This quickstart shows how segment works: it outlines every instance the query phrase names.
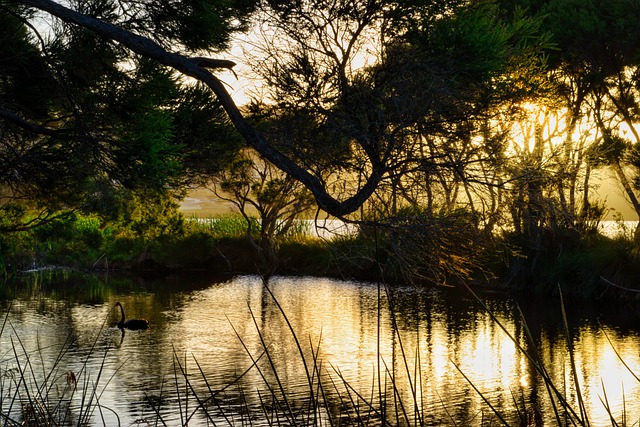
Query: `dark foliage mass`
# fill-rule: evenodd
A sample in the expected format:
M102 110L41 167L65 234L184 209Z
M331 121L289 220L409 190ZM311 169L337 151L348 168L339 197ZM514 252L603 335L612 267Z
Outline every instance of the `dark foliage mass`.
M238 147L239 140L231 128L214 96L202 88L188 84L153 60L137 55L108 39L97 36L90 30L60 22L51 25L33 24L27 19L37 17L36 11L4 1L0 6L2 53L0 57L0 108L1 156L0 183L2 200L28 203L45 210L80 209L90 212L117 208L108 201L125 192L156 193L176 192L213 174ZM77 6L79 12L157 38L158 42L187 49L224 48L232 32L243 28L245 15L251 8L250 4L231 5L212 2L195 2L187 6L179 2L150 2L145 9L135 2L81 2Z
M121 219L133 212L126 201L157 200L181 194L190 186L213 182L246 215L248 205L260 211L263 232L256 246L274 258L276 225L309 210L311 195L320 211L360 224L364 236L369 226L383 224L387 258L404 273L439 281L450 275L467 279L502 241L512 255L518 253L514 277L527 282L535 268L592 236L608 207L594 193L594 175L609 170L616 178L635 212L640 214L638 197L640 139L636 127L640 113L638 78L640 5L633 1L493 0L474 2L451 0L411 1L362 0L125 2L89 1L60 4L50 0L1 0L0 5L0 162L0 185L4 230L15 230L50 221L54 213L75 208ZM236 65L222 53L237 32L252 31L243 60L262 82L261 91L247 106L237 106L217 74Z

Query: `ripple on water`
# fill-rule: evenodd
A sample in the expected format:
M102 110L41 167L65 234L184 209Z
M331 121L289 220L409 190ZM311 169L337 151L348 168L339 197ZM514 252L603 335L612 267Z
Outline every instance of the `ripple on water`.
M315 360L326 382L324 391L334 410L352 405L339 399L336 389L345 397L345 381L362 395L377 398L376 388L380 383L388 392L396 384L396 397L403 399L411 412L414 389L420 397L419 407L427 409L426 417L435 424L447 419L443 406L460 425L486 407L455 365L498 407L512 412L513 396L541 400L545 417L553 422L541 380L499 325L467 294L458 291L398 289L389 294L375 284L306 277L273 277L268 290L256 276L241 276L223 282L147 287L143 293L108 291L100 304L94 294L87 298L56 299L54 295L18 295L12 300L7 325L0 338L0 369L12 369L14 347L30 357L34 366L44 360L45 369L33 369L37 376L54 367L61 382L68 370L76 374L82 389L96 389L107 425L129 425L160 416L167 425L178 425L197 407L194 392L202 399L218 394L206 402L215 420L226 415L239 419L246 408L256 409L254 425L261 425L261 404L270 399L268 388L286 388L291 404L302 407L309 398L307 371L316 385ZM598 397L605 393L618 409L625 400L629 417L640 415L640 385L619 361L606 336L635 373L640 372L640 329L637 309L626 314L603 307L570 306L568 312L578 368L593 424L608 421ZM519 302L530 323L545 363L553 380L571 387L570 368L556 302L527 300ZM522 346L527 342L512 299L493 296L487 302L497 318ZM151 327L145 331L122 331L115 327L120 315L112 306L121 300L129 317L147 317ZM201 413L196 414L189 425L207 425ZM185 397L192 409L185 415ZM260 356L257 366L246 372Z

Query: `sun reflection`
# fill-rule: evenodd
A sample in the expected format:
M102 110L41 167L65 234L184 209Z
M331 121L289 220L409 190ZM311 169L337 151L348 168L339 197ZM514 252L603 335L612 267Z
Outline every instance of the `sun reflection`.
M630 371L640 373L640 362L637 357L638 349L638 338L620 336L613 330L598 330L591 327L582 327L573 335L574 358L579 388L593 425L603 425L610 422L609 415L604 405L605 395L612 408L614 416L619 416L625 408L630 409L630 396L637 396L640 392L640 384ZM545 338L544 347L548 350L540 353L555 385L564 385L570 404L577 409L577 391L571 368L571 359L566 347L566 342L561 339L554 342ZM615 349L606 337L605 332L617 344Z
M576 353L576 362L578 366L578 372L588 372L587 367L593 372L590 376L583 374L581 378L582 384L587 390L594 390L588 396L588 407L597 414L601 414L602 421L607 421L607 416L603 413L605 396L611 405L615 415L621 414L625 404L629 403L629 396L637 395L640 391L640 385L632 372L640 372L640 363L637 356L638 349L636 340L629 337L620 337L615 331L609 330L594 331L583 328L578 333L580 337L579 349ZM606 335L613 336L617 347L613 348Z
M533 399L542 383L529 361L517 348L517 343L525 342L523 327L505 313L496 313L497 318L513 339L486 313L479 311L462 320L438 310L428 310L414 318L397 312L395 325L385 297L379 303L376 289L360 288L355 282L338 285L329 279L314 279L311 285L307 279L278 278L270 286L286 316L286 321L268 292L251 277L231 286L211 287L190 298L180 312L180 318L170 326L173 346L188 349L201 360L202 369L223 384L249 364L248 351L257 356L262 350L262 340L278 363L278 375L290 387L304 389L306 374L289 327L294 329L307 361L315 361L322 366L322 375L335 384L347 383L370 394L380 384L386 390L394 384L396 396L411 408L422 408L426 413L437 414L445 407L459 411L458 419L463 420L483 407L477 393L452 365L452 360L480 392L503 412L513 411L513 399ZM605 393L615 411L620 411L625 398L640 396L640 386L620 361L602 331L585 328L576 330L573 343L578 383L594 425L598 425L608 419L601 401ZM542 330L538 338L540 355L556 386L564 391L575 408L576 390L565 338ZM638 339L614 336L620 354L636 372L640 372L640 364L637 360ZM252 371L246 377L252 384L275 379L268 376L264 378ZM199 334L188 328L194 325L202 330ZM247 316L247 307L254 317ZM239 335L247 349L238 341Z
M485 386L487 390L507 390L511 388L515 378L520 377L518 368L521 356L517 353L515 344L493 320L487 315L482 315L477 321L477 327L464 332L462 338L462 344L460 350L460 366L465 375ZM499 320L505 325L509 325L508 320L503 318ZM514 332L511 326L509 333L513 336Z

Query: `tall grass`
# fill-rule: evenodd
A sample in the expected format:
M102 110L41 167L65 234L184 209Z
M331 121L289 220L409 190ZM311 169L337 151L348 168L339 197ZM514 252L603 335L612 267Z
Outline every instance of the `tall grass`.
M10 339L11 349L2 355L0 361L0 422L2 426L79 426L90 425L97 419L106 425L104 414L111 410L101 404L100 400L111 379L103 380L103 370L107 353L97 354L98 333L88 354L76 372L63 365L64 356L74 345L70 336L57 351L53 358L45 358L44 353L55 349L41 347L40 340L35 350L27 348L19 335L8 321L9 307L0 328L0 337L8 329L14 329ZM89 372L88 366L90 358L101 357L100 369L96 372Z
M535 370L543 382L550 413L542 414L540 407L513 396L513 405L516 413L505 413L491 398L474 385L474 381L461 368L451 361L480 397L484 406L474 417L464 420L453 419L446 396L440 402L449 418L437 422L424 406L426 397L422 395L423 376L420 370L420 353L406 354L401 334L392 314L392 325L396 335L398 365L391 364L379 354L377 366L373 367L374 375L370 387L355 386L344 377L338 367L325 364L321 358L321 339L314 343L299 336L265 280L263 284L285 323L297 349L298 362L303 365L303 378L298 378L298 382L304 382L304 391L292 390L287 386L273 351L273 345L262 336L255 315L251 313L261 342L260 355L254 355L237 331L236 335L251 359L251 364L244 373L252 369L257 370L262 381L259 408L245 407L239 420L237 408L225 414L230 426L241 419L242 425L251 425L257 413L270 425L321 426L363 426L368 425L401 426L454 425L491 426L495 425L540 426L545 425L545 417L554 419L554 426L592 426L579 378L565 305L562 299L558 308L562 313L563 327L574 389L567 390L566 385L555 382L549 373L524 317L520 311L526 338L526 348L516 339L491 311L489 307L469 288L472 294ZM195 392L204 388L192 385L196 380L207 384L206 375L199 369L200 378L188 377L185 365L181 364L179 372L193 394L192 398L198 404L191 411L203 411L209 420L221 422L208 412L213 407L207 403L214 401L220 392L207 387L208 395ZM633 426L626 412L615 415L605 391L601 401L610 418L611 426ZM307 397L301 399L301 392Z
M279 364L273 351L273 346L261 332L255 314L249 308L262 348L255 355L232 324L237 338L246 351L251 363L233 382L218 390L212 389L197 360L193 359L195 375L188 369L187 360L174 353L175 391L181 394L180 417L184 426L198 414L213 425L254 425L320 426L381 425L395 425L394 419L398 415L384 409L387 397L375 389L376 384L393 384L393 374L388 370L382 383L374 379L371 388L366 391L358 390L344 378L338 367L324 365L320 357L321 337L316 343L299 337L265 279L264 285L273 302L279 311L295 344L298 359L294 361L302 364L304 377L299 379L303 385L293 388L285 378L284 367ZM223 392L233 386L244 387L240 381L250 370L255 370L262 381L261 385L252 384L258 389L259 404L251 404L246 399L241 406L232 407L221 404ZM167 425L161 414L161 408L155 407L155 411L163 425ZM401 416L405 421L411 417L405 412ZM385 418L385 413L391 415L390 419ZM378 398L382 398L382 407Z
M258 237L261 227L260 219L251 216L248 221L243 216L236 214L231 214L214 217L191 218L190 227L194 230L203 231L209 233L217 238L240 238L246 236L249 224L255 238ZM280 236L285 239L289 239L301 236L307 236L311 235L312 227L308 221L302 220L298 220L293 223L284 235ZM280 234L277 229L276 234Z
M210 234L217 238L241 238L246 236L248 224L246 219L240 215L224 215L219 217L191 218L190 225L191 229L205 232ZM258 233L260 229L260 224L257 218L251 218L251 229Z
M526 350L496 317L485 303L467 286L468 291L472 294L477 301L514 344L519 352L526 357L543 381L556 423L560 426L592 426L584 399L584 394L579 380L580 374L577 367L574 352L574 347L566 312L565 303L559 286L560 304L559 309L562 315L563 329L570 366L570 375L575 386L573 400L568 396L563 384L557 384L550 376L539 352L525 318L518 307L527 340L527 344L533 351ZM600 398L604 408L609 417L612 426L621 426L638 425L637 421L630 425L625 408L621 415L615 416L606 394L603 380L602 383L604 396ZM544 425L541 419L537 413L532 418L526 408L520 410L516 404L521 425ZM473 387L489 408L500 420L505 425L509 425L502 414L493 406L488 398L473 385L473 381L466 376L456 364L461 374ZM618 358L635 379L640 382L640 379L625 362L615 348L603 328L604 333ZM626 409L626 401L621 403Z
M426 397L422 395L423 374L420 370L420 353L407 354L398 326L392 316L392 325L395 332L398 364L391 364L379 354L377 366L372 367L374 375L369 387L356 386L344 377L339 367L327 364L321 358L322 338L314 342L299 336L269 286L268 280L264 279L264 287L288 328L289 336L280 339L292 339L297 349L297 359L289 362L302 364L302 377L293 380L304 385L294 389L285 380L285 366L280 365L274 352L274 344L261 334L256 316L249 310L259 336L260 347L257 353L244 342L243 337L236 331L237 338L243 345L251 363L232 385L239 387L258 388L259 406L251 406L246 400L241 407L222 406L220 398L229 385L219 390L212 389L197 361L193 360L197 369L187 369L187 360L175 356L176 390L181 390L185 403L181 408L181 419L188 423L198 412L213 425L250 425L257 424L297 426L390 426L471 425L486 426L499 425L540 426L545 424L540 408L514 396L513 401L516 413L504 413L452 360L451 362L476 391L485 405L475 416L465 420L455 420L445 395L440 402L449 418L435 420L425 407ZM554 425L592 426L582 395L564 303L560 303L571 370L576 389L572 391L574 398L570 398L564 384L555 383L544 364L540 353L535 350L535 341L521 313L529 350L517 340L473 291L469 290L497 324L513 342L520 353L526 357L543 381L552 413L545 416L555 419ZM627 414L615 415L605 393L602 399L603 405L610 415L612 426L630 426ZM257 371L262 384L242 385L241 378L251 370ZM187 402L193 402L188 410Z

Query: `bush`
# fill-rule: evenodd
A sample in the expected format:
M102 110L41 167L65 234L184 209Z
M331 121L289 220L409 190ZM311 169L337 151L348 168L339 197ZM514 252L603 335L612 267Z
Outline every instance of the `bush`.
M216 241L211 234L200 232L194 232L184 236L161 239L153 245L152 254L153 261L169 268L203 269L209 267L216 248Z

